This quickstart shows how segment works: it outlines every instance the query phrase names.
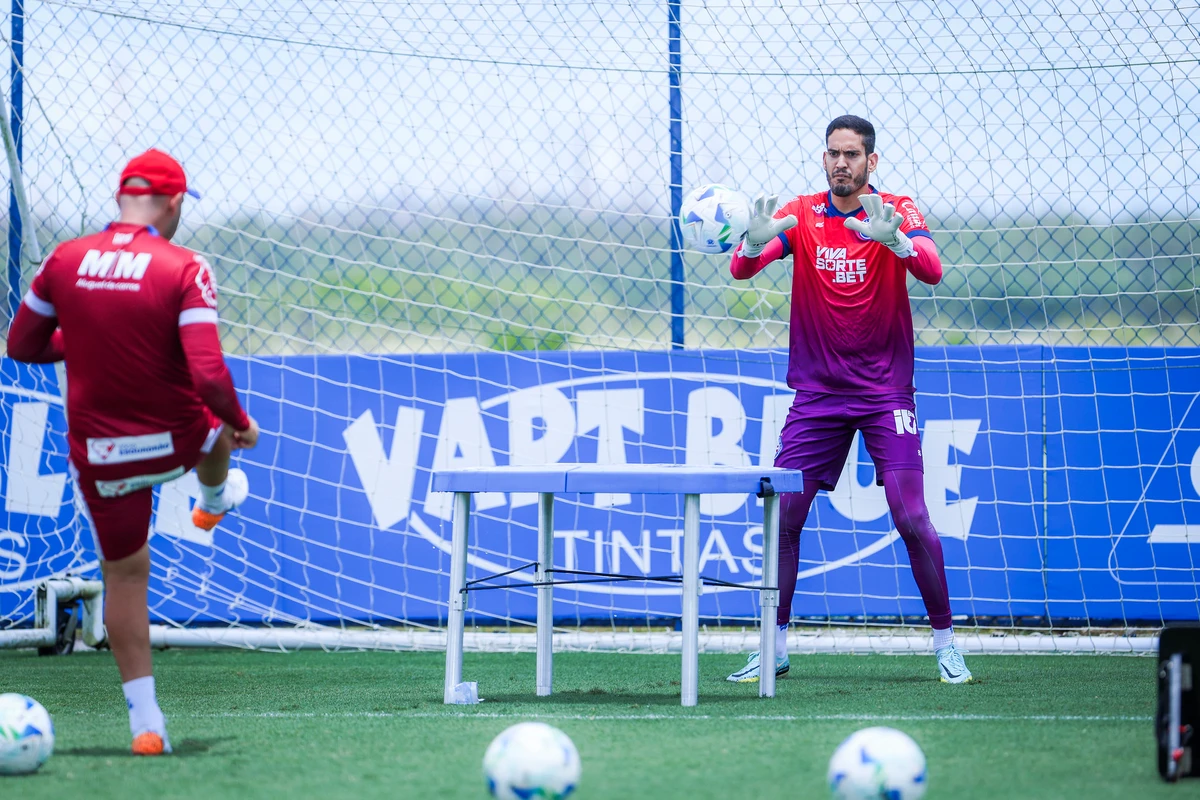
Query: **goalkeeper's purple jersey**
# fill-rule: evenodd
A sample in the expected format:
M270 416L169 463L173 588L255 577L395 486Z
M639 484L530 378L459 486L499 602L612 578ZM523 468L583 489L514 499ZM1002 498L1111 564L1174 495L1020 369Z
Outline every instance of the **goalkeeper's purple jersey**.
M862 208L844 215L833 206L828 191L799 197L778 210L777 217L795 214L799 224L783 234L785 255L794 255L789 363L786 381L791 388L830 393L878 396L913 391L914 339L905 263L889 249L844 226L847 217L867 218ZM924 218L911 197L879 193L885 203L892 203L903 220L900 229L911 237L930 236Z

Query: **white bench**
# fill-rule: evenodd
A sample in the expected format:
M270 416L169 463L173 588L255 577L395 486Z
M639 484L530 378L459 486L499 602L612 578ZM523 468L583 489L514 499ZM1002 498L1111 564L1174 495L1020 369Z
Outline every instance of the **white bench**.
M763 494L763 569L761 586L761 664L774 665L776 616L778 601L779 494L803 491L802 474L795 470L714 466L559 464L541 467L495 467L440 471L433 476L432 491L454 492L448 631L444 702L453 703L455 687L462 682L462 659L467 587L466 574L471 493L480 492L538 492L538 551L534 584L538 589L536 633L536 690L539 697L552 694L553 555L553 514L555 493L582 493L681 494L685 496L682 556L682 660L681 705L696 706L698 681L699 534L700 494L739 493ZM759 696L774 697L775 669L762 669Z

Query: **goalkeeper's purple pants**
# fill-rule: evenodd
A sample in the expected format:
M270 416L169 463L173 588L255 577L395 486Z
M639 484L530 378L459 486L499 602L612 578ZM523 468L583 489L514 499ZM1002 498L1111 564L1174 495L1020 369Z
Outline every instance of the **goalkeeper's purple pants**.
M780 586L779 625L789 620L796 583L800 534L817 491L835 487L845 463L856 431L860 431L882 485L896 527L906 545L915 578L933 628L941 630L951 626L951 615L941 543L932 525L924 499L923 467L912 392L902 391L878 397L843 395L798 390L781 433L774 466L805 471L805 492L783 495L780 506Z

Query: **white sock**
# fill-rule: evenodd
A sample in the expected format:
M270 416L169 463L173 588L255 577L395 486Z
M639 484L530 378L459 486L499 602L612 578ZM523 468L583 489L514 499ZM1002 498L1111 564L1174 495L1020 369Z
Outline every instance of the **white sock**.
M776 633L776 658L779 659L787 655L787 638L788 624L778 626Z
M943 630L933 629L933 646L935 651L955 643L953 628L950 627Z
M147 730L165 735L165 719L157 703L155 689L155 680L153 676L148 676L123 683L123 689L128 705L131 734L136 735Z
M201 495L199 503L204 510L210 513L215 514L223 513L228 510L228 505L225 499L224 495L226 484L224 481L217 486L209 486L199 483Z

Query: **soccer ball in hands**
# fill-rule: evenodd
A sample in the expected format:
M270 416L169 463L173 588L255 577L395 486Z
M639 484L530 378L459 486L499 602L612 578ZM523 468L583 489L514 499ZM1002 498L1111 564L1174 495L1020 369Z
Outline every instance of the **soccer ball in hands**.
M566 734L556 728L541 722L522 722L506 729L495 738L487 749L483 762L484 772L490 794L502 800L526 800L530 798L557 800L570 796L578 783L581 772L581 762L574 744Z
M833 797L843 800L864 800L880 798L891 800L915 800L923 796L926 790L926 759L920 747L906 733L887 727L871 727L856 732L847 738L836 750L830 762L827 776Z
M750 204L744 195L737 191L719 184L710 184L695 188L685 196L679 213L684 246L695 251L708 254L719 254L727 252L737 245L748 229L750 217Z
M29 697L19 694L0 694L0 775L17 775L35 772L52 754L54 743L54 730L49 714L41 704Z

